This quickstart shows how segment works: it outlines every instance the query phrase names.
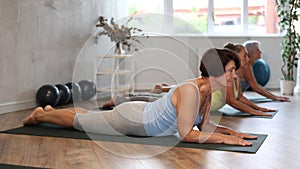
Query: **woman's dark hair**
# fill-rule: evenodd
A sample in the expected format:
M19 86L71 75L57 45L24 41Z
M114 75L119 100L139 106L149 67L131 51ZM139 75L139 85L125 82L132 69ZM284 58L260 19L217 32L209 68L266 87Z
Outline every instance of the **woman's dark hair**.
M211 49L209 49L204 53L202 58L201 61L199 70L200 70L202 78L203 77L207 77L212 76L217 77L223 75L225 71L225 67L230 60L234 61L236 67L236 71L240 66L240 61L238 57L233 51L227 49L223 49L213 48Z

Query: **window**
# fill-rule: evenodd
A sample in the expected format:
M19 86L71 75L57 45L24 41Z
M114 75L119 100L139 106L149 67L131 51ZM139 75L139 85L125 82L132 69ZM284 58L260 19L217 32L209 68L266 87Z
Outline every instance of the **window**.
M173 0L173 15L177 18L179 18L187 22L194 27L194 30L189 27L186 26L186 24L180 24L180 22L174 22L174 32L179 33L196 33L198 29L198 31L203 33L207 32L207 13L208 1L206 0Z
M248 34L278 34L279 32L278 19L277 12L275 6L275 1L273 0L260 0L262 1L254 0L248 0L248 30Z
M130 14L134 14L135 12L142 13L163 13L164 11L164 1L162 0L153 0L149 1L133 0L128 0L128 13Z
M212 8L213 8L213 23L212 30L209 32L220 33L242 33L243 31L243 25L242 20L243 22L242 13L243 1L241 0L227 0L225 4L224 1L220 0L214 0Z
M131 15L136 13L138 17L134 20L133 20L129 23L131 26L141 28L144 32L148 32L165 33L170 34L174 33L173 28L173 22L170 21L172 14L170 15L164 15L167 14L166 9L167 8L165 5L164 0L153 0L149 1L133 0L127 0L128 4L128 14Z
M154 13L162 15L158 16L151 20L149 15L144 19L143 17L143 23L147 25L147 22L156 23L169 23L158 27L169 27L163 29L170 31L169 33L182 34L186 33L193 34L202 33L210 35L223 34L250 34L255 35L278 34L279 30L278 25L278 19L274 0L229 0L225 1L221 0L153 0L149 1L133 0L128 0L128 14L139 13L137 14L150 13ZM161 16L165 14L173 17L167 17L168 19L172 18L172 21L166 19L166 17L161 17ZM159 18L165 18L158 22Z

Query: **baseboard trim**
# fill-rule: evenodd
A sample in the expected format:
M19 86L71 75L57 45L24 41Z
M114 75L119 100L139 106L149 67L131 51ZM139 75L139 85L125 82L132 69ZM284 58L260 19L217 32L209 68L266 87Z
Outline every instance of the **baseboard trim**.
M35 100L31 100L29 101L24 101L16 102L12 102L0 104L0 114L4 114L5 113L17 111L27 109L36 107L36 102Z

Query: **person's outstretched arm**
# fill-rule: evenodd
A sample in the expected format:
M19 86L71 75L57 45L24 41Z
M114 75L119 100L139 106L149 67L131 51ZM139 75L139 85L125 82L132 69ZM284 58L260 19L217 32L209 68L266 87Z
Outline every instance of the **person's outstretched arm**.
M247 105L251 107L256 110L258 110L264 112L274 112L277 111L273 109L269 109L267 108L261 107L257 105L244 96L240 87L239 86L238 100Z
M236 82L235 86L237 86L238 93L238 97L236 98L234 95L234 85L232 85L228 86L226 90L226 103L231 106L245 113L251 114L254 115L267 116L271 116L271 114L263 113L265 112L276 111L262 108L256 105L252 102L243 96L241 88L238 82L237 84Z
M260 85L257 82L254 76L252 68L250 65L248 65L243 68L244 69L243 74L245 79L248 83L253 91L254 91L262 95L275 101L280 101L287 102L291 100L288 97L278 96L277 96L268 91Z
M209 120L210 112L210 102L206 107L206 109L208 113L205 114L203 124L200 126L198 126L199 130L200 130L203 132L207 132L213 135L214 134L220 134L222 141L223 139L222 143L229 144L236 144L236 142L234 142L239 140L236 138L243 139L257 139L257 136L254 136L246 134L239 132L236 131L224 126L218 125L214 123L213 123ZM211 140L207 140L209 144L210 141ZM213 137L212 140L214 139ZM238 143L237 145L239 145Z
M233 134L238 134L232 132L233 135L226 135L221 132L217 133L209 132L210 124L205 120L201 123L206 123L202 127L198 126L198 128L205 130L197 130L193 129L194 122L196 114L200 112L205 113L204 117L209 117L209 112L210 114L209 108L205 107L210 103L210 99L207 103L206 97L201 98L202 100L199 99L198 91L193 85L189 84L190 85L185 85L175 90L181 90L173 93L177 93L174 101L176 106L177 114L178 131L181 140L185 142L208 143L217 143L230 144L235 145L248 146L252 145L252 143L242 138L255 138L257 137L244 134L240 134L239 137ZM226 134L228 129L222 129L224 128L217 127L218 131L221 130L226 130ZM198 109L198 104L200 104L200 109ZM200 117L203 114L199 113ZM229 132L233 130L228 130Z

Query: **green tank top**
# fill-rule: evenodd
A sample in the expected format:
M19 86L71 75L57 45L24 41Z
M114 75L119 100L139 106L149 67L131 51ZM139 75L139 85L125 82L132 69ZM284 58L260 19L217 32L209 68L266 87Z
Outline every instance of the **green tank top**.
M211 107L210 111L216 111L220 109L224 106L226 105L226 100L225 96L222 91L223 90L219 89L212 93ZM237 82L238 84L234 83L234 97L237 98L238 96L238 90L237 85L239 85L239 83L238 79Z

